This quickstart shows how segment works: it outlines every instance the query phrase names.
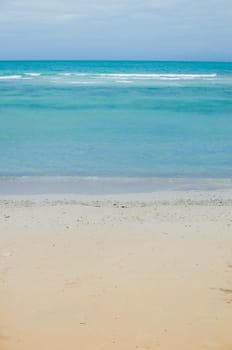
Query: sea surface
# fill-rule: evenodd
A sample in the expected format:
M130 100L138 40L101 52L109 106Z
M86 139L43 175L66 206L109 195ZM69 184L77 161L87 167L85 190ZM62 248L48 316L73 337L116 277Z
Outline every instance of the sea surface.
M198 62L113 61L0 61L0 179L7 182L38 179L49 179L49 183L54 179L69 179L94 181L113 180L122 181L127 188L129 180L145 183L156 180L165 184L165 179L189 181L200 179L230 179L232 174L232 63Z

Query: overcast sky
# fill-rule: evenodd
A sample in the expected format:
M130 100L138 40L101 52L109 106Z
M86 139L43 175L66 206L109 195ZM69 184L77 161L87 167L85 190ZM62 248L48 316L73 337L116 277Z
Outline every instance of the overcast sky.
M232 60L232 0L88 0L37 0L0 0L0 59L137 59L198 60Z

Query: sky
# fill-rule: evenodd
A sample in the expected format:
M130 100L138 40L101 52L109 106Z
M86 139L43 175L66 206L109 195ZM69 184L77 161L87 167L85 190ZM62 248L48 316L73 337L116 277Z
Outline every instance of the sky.
M17 59L104 59L179 60L199 60L232 61L232 0L88 0L0 0L0 60Z

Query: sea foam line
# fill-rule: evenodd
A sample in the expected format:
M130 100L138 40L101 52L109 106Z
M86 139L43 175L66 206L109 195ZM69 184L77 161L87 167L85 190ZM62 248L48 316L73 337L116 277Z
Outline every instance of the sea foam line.
M185 74L181 73L177 74L169 73L93 73L65 72L61 73L53 72L44 74L37 72L25 72L21 74L9 75L0 75L0 80L21 80L42 78L46 80L50 80L51 78L69 81L72 78L76 78L76 81L72 83L81 82L85 81L87 84L94 81L98 82L109 81L114 81L120 83L126 82L131 83L134 81L139 81L146 80L144 81L165 80L171 81L174 80L212 80L217 77L217 73L207 74Z
M22 75L10 75L6 76L7 75L3 76L0 76L0 80L12 80L16 79L17 80L18 79L22 79L23 78Z
M41 73L36 73L32 72L30 73L25 73L26 76L35 77L41 76Z
M154 73L135 73L84 73L80 73L71 72L67 73L59 73L59 75L66 76L77 76L81 77L98 78L128 78L149 79L170 78L180 78L184 79L207 78L213 78L217 77L217 73L209 74L172 74L166 73L162 74Z

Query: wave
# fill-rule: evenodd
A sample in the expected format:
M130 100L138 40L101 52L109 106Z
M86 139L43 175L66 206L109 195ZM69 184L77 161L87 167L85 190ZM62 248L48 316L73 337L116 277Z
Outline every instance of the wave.
M84 73L68 72L66 73L58 73L60 74L58 75L71 77L72 76L79 77L100 78L107 78L128 79L209 79L216 78L217 74L216 73L210 74L181 74L163 73L159 74L155 73L105 73Z
M0 76L0 80L14 80L21 79L24 77L21 75L3 75L5 76Z
M27 80L32 79L32 78L41 76L41 73L23 73L21 74L5 75L0 75L0 80Z
M101 73L79 72L50 72L22 72L14 74L8 74L0 75L0 81L17 80L28 80L46 82L50 83L79 84L129 84L152 83L165 81L169 82L174 81L184 81L188 82L195 81L213 81L222 79L224 80L224 76L219 79L216 73L206 74L195 74L191 73L187 74L181 73Z
M149 74L132 74L128 73L122 74L114 73L110 74L106 74L102 73L103 74L96 74L95 76L103 77L108 78L119 78L125 79L123 78L129 79L127 78L138 79L187 79L191 79L214 78L218 75L216 74L167 74L159 74L155 73Z
M37 77L41 76L41 73L37 73L31 72L33 73L23 73L27 76L33 77Z
M142 78L146 79L146 78L150 79L161 78L181 78L185 79L185 78L189 79L200 78L213 78L217 77L217 73L207 74L198 74L170 73L93 73L85 72L87 73L73 72L65 72L61 73L51 72L21 72L23 73L13 75L9 75L5 74L1 76L0 77L13 78L21 77L26 76L38 77L41 76L70 76L91 77L114 78Z

